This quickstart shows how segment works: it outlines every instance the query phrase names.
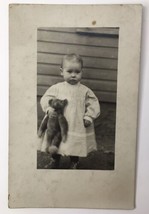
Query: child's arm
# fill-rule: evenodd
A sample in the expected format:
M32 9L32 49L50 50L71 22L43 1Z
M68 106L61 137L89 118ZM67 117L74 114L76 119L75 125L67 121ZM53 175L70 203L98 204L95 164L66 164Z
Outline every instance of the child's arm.
M100 107L98 99L93 92L89 89L86 95L85 105L86 109L86 111L84 117L84 123L85 127L88 127L93 121L95 119L100 115Z
M53 108L49 106L49 100L55 98L56 98L57 94L57 90L55 85L54 85L50 87L45 93L42 97L40 101L41 106L43 111L46 113L51 112L49 111L53 111Z

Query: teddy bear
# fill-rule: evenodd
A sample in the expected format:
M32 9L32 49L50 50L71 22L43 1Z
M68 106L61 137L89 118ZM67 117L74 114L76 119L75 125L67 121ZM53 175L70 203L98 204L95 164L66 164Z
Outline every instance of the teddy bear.
M64 116L64 109L68 103L67 99L62 100L58 99L50 99L49 102L49 106L53 108L54 110L53 112L49 112L47 113L42 121L38 131L38 136L41 137L45 132L47 139L47 143L46 152L50 153L51 154L56 154L60 145L61 141L65 142L67 138L68 127L68 123L65 117Z

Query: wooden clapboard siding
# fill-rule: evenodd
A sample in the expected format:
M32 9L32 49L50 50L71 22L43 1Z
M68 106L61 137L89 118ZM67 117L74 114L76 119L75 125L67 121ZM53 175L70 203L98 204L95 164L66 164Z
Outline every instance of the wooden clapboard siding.
M117 48L118 46L118 40L117 38L113 38L109 39L109 38L104 36L96 37L92 36L87 34L82 37L78 34L71 34L71 38L69 33L59 32L47 31L39 30L38 33L38 41L47 42L51 42L56 43L54 42L65 44L75 44L89 46L94 47L92 46L109 47Z
M37 82L38 108L40 116L43 115L39 101L41 97L50 86L58 82L64 81L60 75L60 66L62 59L63 55L70 53L74 53L78 54L82 56L84 65L82 83L92 89L101 102L116 102L117 78L118 49L118 36L119 30L116 28L54 28L38 28L37 39L37 75L38 73Z
M107 80L115 80L116 82L117 78L117 70L111 70L101 69L97 69L85 68L83 71L83 78L90 79L90 78L94 79ZM38 63L40 64L37 64L37 73L41 75L58 76L60 75L60 65L56 65L42 64Z
M87 68L85 67L92 68L98 68L113 69L117 69L117 60L113 59L98 58L84 57L83 60L84 67ZM60 65L62 60L63 55L55 54L39 53L38 53L37 57L38 63L49 64L53 64ZM71 53L71 49L69 49L69 51L65 54Z
M93 90L111 91L117 92L116 91L116 81L97 80L91 79L90 80L86 79L82 79L82 84L87 85ZM37 84L43 86L43 85L48 86L50 86L57 83L62 82L63 82L63 78L62 77L48 76L42 75L38 75L37 82Z
M100 102L116 102L116 93L112 93L112 91L109 92L108 90L108 92L104 91L94 91L95 94L98 98Z
M58 53L63 55L67 53L78 53L78 51L81 56L87 56L92 58L95 57L100 57L104 58L117 59L117 53L118 55L117 48L100 47L79 45L69 44L66 45L66 44L45 42L38 42L38 44L37 51L42 53L52 53L56 54Z

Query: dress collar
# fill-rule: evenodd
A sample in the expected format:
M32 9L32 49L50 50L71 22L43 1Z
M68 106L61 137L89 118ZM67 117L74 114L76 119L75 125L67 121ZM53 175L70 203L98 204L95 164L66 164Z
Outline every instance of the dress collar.
M76 83L78 84L72 85L65 81L64 84L70 87L75 87L80 86L80 82Z

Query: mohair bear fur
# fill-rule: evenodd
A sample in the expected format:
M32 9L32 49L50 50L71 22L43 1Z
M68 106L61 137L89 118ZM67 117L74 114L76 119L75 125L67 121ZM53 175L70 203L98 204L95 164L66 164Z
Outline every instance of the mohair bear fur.
M61 141L65 142L67 138L68 126L67 120L66 119L63 114L65 106L66 106L68 102L67 99L63 100L57 99L53 99L49 100L49 106L51 106L54 110L54 112L50 113L50 115L47 114L42 121L38 131L38 136L41 137L44 132L46 132L47 142L47 146L46 151L51 154L56 154L57 152Z

